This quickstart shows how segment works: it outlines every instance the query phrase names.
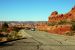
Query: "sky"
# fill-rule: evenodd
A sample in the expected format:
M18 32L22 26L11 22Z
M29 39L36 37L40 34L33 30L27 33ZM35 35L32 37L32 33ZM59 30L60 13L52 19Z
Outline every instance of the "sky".
M75 4L75 0L0 0L0 21L48 21L48 18L50 14L54 11L58 11L59 14L64 13L62 14L69 12L71 9Z

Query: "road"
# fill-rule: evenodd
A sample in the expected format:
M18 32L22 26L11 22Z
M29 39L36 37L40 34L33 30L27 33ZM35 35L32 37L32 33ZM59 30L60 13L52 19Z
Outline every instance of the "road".
M39 42L41 43L40 49L41 48L43 50L75 50L75 38L73 37L60 35L47 33L48 32L38 31L33 31L25 30L25 32L26 32L34 38L32 39L34 39Z
M26 39L18 40L10 42L3 44L0 46L0 50L39 50L38 45L40 44L38 43L34 40L32 38L28 38Z
M22 33L25 33L25 37L26 35L27 39L18 40L10 42L7 43L0 47L0 50L75 50L75 37L67 36L60 35L47 33L48 32L38 31L24 30L22 30Z

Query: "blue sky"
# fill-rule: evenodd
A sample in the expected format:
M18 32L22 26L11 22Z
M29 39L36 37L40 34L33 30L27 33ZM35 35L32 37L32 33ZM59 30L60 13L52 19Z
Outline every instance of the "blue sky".
M57 11L61 14L61 13L65 13L69 12L71 8L75 5L75 0L0 0L0 21L47 21L48 20L48 16L52 13L50 12Z

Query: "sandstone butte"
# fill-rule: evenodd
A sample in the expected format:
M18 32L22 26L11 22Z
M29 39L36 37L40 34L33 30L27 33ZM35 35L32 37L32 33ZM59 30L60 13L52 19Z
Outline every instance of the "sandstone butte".
M66 32L68 32L72 31L71 26L72 28L72 25L68 23L66 24L56 25L56 24L52 26L51 25L43 24L42 24L38 26L37 27L38 30L47 31L50 33L63 34ZM50 16L48 18L48 23L53 23L58 22L62 20L64 20L69 21L69 22L73 20L74 22L75 20L75 5L68 13L62 14L58 14L58 12L56 11L52 12Z

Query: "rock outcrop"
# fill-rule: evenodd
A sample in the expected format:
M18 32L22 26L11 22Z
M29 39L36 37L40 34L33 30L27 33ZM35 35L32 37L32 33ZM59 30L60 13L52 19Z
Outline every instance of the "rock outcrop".
M49 22L54 22L66 19L67 20L72 21L70 20L75 20L75 5L68 13L64 14L58 14L58 12L57 11L51 12L53 13L49 16L48 21Z
M63 20L66 20L67 21L67 24L63 24L63 22L60 26L60 24L56 25L56 24L52 26L50 26L49 25L48 30L50 33L63 34L66 32L70 32L72 30L71 27L72 27L70 23L68 23L68 22L75 21L75 5L68 13L64 14L58 14L58 12L57 11L51 12L53 13L49 16L48 21L48 23L57 23Z

